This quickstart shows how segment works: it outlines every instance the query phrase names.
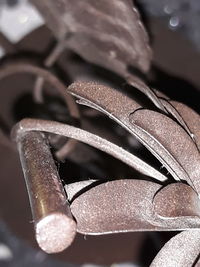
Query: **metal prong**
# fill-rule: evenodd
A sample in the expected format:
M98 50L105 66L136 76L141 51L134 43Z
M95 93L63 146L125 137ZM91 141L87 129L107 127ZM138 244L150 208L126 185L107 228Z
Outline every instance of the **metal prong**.
M34 131L21 134L16 139L26 183L29 196L35 228L36 234L36 239L41 249L48 253L54 253L61 252L71 244L76 234L76 223L72 216L61 181L45 136L40 132L32 132Z

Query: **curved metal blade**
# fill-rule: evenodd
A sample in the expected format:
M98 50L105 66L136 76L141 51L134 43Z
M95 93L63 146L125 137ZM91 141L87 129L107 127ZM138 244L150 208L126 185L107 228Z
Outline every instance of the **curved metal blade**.
M180 178L185 179L200 195L200 154L195 144L188 134L184 130L184 129L171 119L164 115L154 111L148 110L139 110L130 115L130 120L133 124L137 126L142 133L143 137L146 141L152 140L152 148L154 144L154 149L156 149L157 145L160 145L160 150L157 151L162 158L166 163L167 167L170 172L179 174ZM188 175L182 178L179 173L182 167ZM180 167L171 160L172 157L179 163Z
M120 147L110 142L103 138L99 137L99 136L78 128L65 124L60 123L58 122L41 120L33 119L25 119L21 121L13 128L12 133L14 140L21 132L34 131L41 131L60 135L75 139L87 144L107 153L116 158L120 160L129 166L134 168L140 172L146 175L151 176L161 181L165 181L166 177L148 164L146 163L138 157L132 154Z
M185 121L179 113L175 107L173 103L173 101L168 101L164 99L161 99L162 104L164 105L169 114L171 114L173 117L174 118L179 122L182 127L186 130L191 137L192 139L193 137L192 133ZM177 101L176 103L178 103Z
M159 189L161 186L157 184L150 182L139 180L114 180L116 181L107 182L94 187L74 200L71 205L71 210L77 221L78 228L78 232L86 234L101 234L117 232L140 231L145 230L156 229L148 220L152 221L152 205L151 201L154 195Z
M200 218L200 201L197 194L196 193L191 187L185 184L181 183L174 183L168 185L160 190L155 196L153 201L154 205L154 210L157 214L160 217L164 219L165 218L171 218L187 216L199 216Z
M145 146L150 150L153 155L157 157L160 161L167 169L171 173L175 179L179 180L181 179L185 180L189 180L188 175L184 169L180 164L175 157L174 157L164 148L162 144L156 141L157 140L150 135L147 135L141 128L137 126L131 118L130 114L138 110L137 112L140 112L141 106L134 100L116 90L106 86L100 85L95 83L77 82L68 87L68 91L73 95L79 98L79 103L96 109L105 114L115 121L132 134ZM146 113L146 120L148 120L148 116ZM162 122L158 122L161 124L160 127L162 126ZM163 159L163 152L165 156Z
M151 264L150 267L158 267L162 266L163 267L186 267L193 266L199 254L200 248L200 231L198 230L192 230L190 231L185 231L178 234L165 244L164 246L157 255Z
M170 101L173 106L175 107L178 112L182 117L190 130L195 141L197 145L199 150L200 150L200 118L199 114L197 114L194 110L182 103L175 101Z
M78 232L85 234L96 234L94 235L102 234L139 231L168 231L194 228L198 228L200 224L200 218L196 216L177 218L170 218L161 219L155 214L153 202L154 196L161 188L161 186L152 182L141 180L129 180L125 179L123 180L115 180L96 185L80 194L75 198L70 207L73 214L76 219ZM165 198L166 204L170 204L171 199ZM178 215L181 210L177 210Z

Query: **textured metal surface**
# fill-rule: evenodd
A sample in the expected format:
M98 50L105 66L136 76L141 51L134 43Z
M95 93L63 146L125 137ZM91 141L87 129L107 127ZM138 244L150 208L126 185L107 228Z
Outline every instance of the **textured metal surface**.
M183 233L172 239L160 252L154 262L155 266L190 266L196 264L199 251L200 206L199 201L199 169L200 157L198 148L199 144L199 115L183 104L173 101L148 87L142 80L137 77L138 71L147 72L151 62L151 53L146 35L137 12L129 0L123 1L119 0L113 1L71 1L67 0L49 1L34 1L46 19L48 26L52 29L57 40L53 50L45 58L42 69L28 64L17 64L2 67L0 78L20 72L33 74L37 76L37 82L34 89L36 102L44 105L43 92L43 83L45 79L56 89L69 108L68 117L73 117L81 121L83 129L52 121L40 120L23 120L15 128L13 133L17 135L21 149L22 166L25 172L36 228L36 237L41 247L48 252L57 252L63 250L69 243L69 239L75 235L75 225L70 212L70 207L78 225L77 231L86 234L99 234L139 231L166 231L195 229L195 232ZM43 68L50 68L53 72L59 56L66 48L74 51L86 60L121 75L129 85L128 90L129 96L113 88L112 78L107 82L103 80L109 87L93 83L74 83L67 91L79 98L79 103L97 109L89 119L85 108L81 106L81 119L74 100L66 93L66 89L61 80ZM78 140L88 145L89 160L77 160L78 168L93 166L94 178L106 177L109 169L113 179L117 177L130 178L121 180L97 181L86 180L81 182L75 182L79 179L69 177L69 173L65 172L67 178L71 179L65 187L71 207L68 203L61 182L57 188L59 179L46 137L53 134L74 139L70 141ZM138 157L137 150L140 146L134 138L135 136L152 154L143 155L155 168ZM76 80L77 74L69 62L66 75L70 73L71 81ZM91 147L95 148L100 159L99 168L95 166ZM98 112L99 110L117 123L100 123L105 119ZM82 151L81 146L72 146L75 155ZM163 175L160 170L165 166L171 175ZM114 159L110 159L108 155L102 155L101 150L121 161L117 163ZM88 63L82 61L77 65L83 69ZM85 115L91 126L84 128ZM124 89L120 82L116 81L114 87ZM67 156L65 144L59 152ZM90 64L88 73L94 72L95 66ZM66 165L70 167L71 159L68 155ZM68 218L72 223L72 228L68 228L67 222ZM49 175L54 172L56 179L49 179ZM139 173L127 168L127 166L135 168ZM99 132L95 128L104 128L108 128ZM172 184L174 178L180 182ZM156 160L153 155L160 161L160 167ZM96 76L91 74L92 79L96 80ZM134 92L138 93L135 100ZM84 179L92 176L85 175ZM136 87L143 95L137 92ZM106 70L99 68L102 72Z
M146 136L151 136L164 148L160 148L160 153L163 158L168 165L168 169L173 168L176 174L178 174L179 178L186 180L200 195L200 186L199 182L200 170L200 155L198 150L190 136L176 123L171 119L166 116L153 111L147 110L140 110L132 114L130 118L131 122L136 125L140 127ZM171 161L168 156L169 154L179 163L179 167L175 167ZM179 174L181 169L187 174L183 176Z
M84 234L101 234L119 232L150 230L155 230L155 227L151 224L153 213L151 201L154 195L159 189L160 185L149 182L137 180L117 180L98 185L81 195L72 202L71 207L72 212L77 220L77 230Z
M172 175L175 179L179 180L181 179L186 180L192 184L194 183L193 178L189 178L189 173L186 172L185 168L191 168L191 174L195 175L192 169L192 165L189 164L190 160L188 161L182 157L185 163L179 162L178 154L172 155L176 152L182 156L180 149L181 146L187 155L188 155L185 145L182 141L186 139L187 143L193 154L194 162L197 169L199 165L199 154L193 141L178 124L166 116L149 110L140 110L141 106L136 101L121 93L111 88L93 83L73 83L67 90L80 99L79 103L92 107L104 113L118 123L132 134L155 155ZM152 135L146 131L148 127L152 127ZM157 114L157 118L153 118L153 114ZM157 132L157 136L153 136L153 132ZM178 142L174 148L172 143ZM175 136L171 136L173 131ZM199 180L195 178L197 184ZM188 166L183 166L184 163ZM158 141L160 137L161 141ZM172 129L170 129L170 124ZM177 137L179 132L179 137Z
M71 210L77 222L77 231L84 234L93 234L97 235L101 234L140 231L169 231L176 230L197 229L200 227L199 206L199 200L196 193L188 186L181 183L170 185L162 189L161 185L152 182L130 179L132 180L119 180L111 181L97 185L93 183L88 187L80 183L74 184L74 188L70 194L70 199L72 199ZM199 152L192 138L176 121L176 111L174 120L163 114L153 111L144 109L134 100L122 93L111 88L93 83L75 83L68 88L71 93L79 98L79 103L92 107L104 113L113 119L138 138L163 163L171 172L174 178L184 179L191 183L191 185L195 184L194 189L198 188L198 180L194 179L198 173L192 172L198 170ZM41 131L48 132L74 138L97 148L117 158L140 171L159 180L162 175L154 169L130 153L100 137L78 128L52 121L32 120L22 120L15 128L15 135L21 135L30 131ZM188 162L191 157L193 165L189 166ZM66 189L70 191L70 184ZM187 154L189 150L191 154Z
M98 180L97 180L89 179L91 180L80 181L82 182L77 182L69 184L66 184L65 186L65 190L67 194L68 198L69 201L71 202L74 198L75 197L79 195L88 189L94 186L98 183Z
M167 110L165 106L164 106L162 101L157 95L154 90L147 86L143 81L132 74L133 75L129 75L126 80L128 84L136 88L149 98L152 102L158 109L163 111L165 114L167 111Z
M166 177L161 173L139 158L120 147L98 136L91 133L75 127L69 125L56 122L52 121L39 120L29 119L24 119L16 125L13 131L13 135L20 135L26 132L31 131L40 131L45 132L52 133L68 137L78 140L105 152L119 159L123 162L139 171L144 174L159 179L157 180L165 181Z
M175 101L171 101L171 103L176 109L187 123L187 125L189 128L197 145L199 150L200 150L200 118L199 114L189 107L182 103Z
M164 106L168 112L173 118L177 120L178 124L179 122L180 124L188 133L193 139L194 141L193 134L188 126L185 121L177 110L175 106L174 107L173 102L168 100L168 101L164 99L161 99L161 101Z
M162 266L165 267L185 267L194 266L196 260L199 254L200 248L200 234L199 230L195 230L193 231L185 231L181 233L180 233L167 242L161 250L157 255L150 266L153 267L158 267Z
M175 183L167 186L162 189L157 193L156 194L153 201L154 205L154 210L158 215L159 216L163 218L168 217L170 218L188 216L200 216L200 202L198 196L194 190L189 186L185 184L181 183Z
M41 248L48 253L54 253L59 252L69 246L75 237L76 229L76 224L72 217L69 206L68 207L66 196L63 188L53 159L49 147L43 134L35 132L30 132L16 137L19 153L28 191L32 211L36 234L36 240Z
M161 211L164 215L168 206L170 208L176 201L176 209L173 218L162 218L156 215L160 214L160 210L153 203L154 197L157 192L162 192L160 185L152 182L129 179L131 180L124 179L106 182L99 185L95 185L90 189L85 189L82 194L78 195L73 201L71 205L71 210L77 221L77 231L84 234L102 234L135 231L163 231L198 228L200 224L199 214L199 203L194 201L195 193L192 189L177 185L176 184L177 190L182 191L182 194L188 195L188 197L182 198L178 198L176 194L170 196L162 194L162 198L155 199L156 204L160 206ZM191 211L198 210L195 214L191 212L188 217L186 216L178 219L180 212L187 213L188 210L184 210L189 200ZM79 189L82 183L80 182ZM68 187L70 191L70 185Z

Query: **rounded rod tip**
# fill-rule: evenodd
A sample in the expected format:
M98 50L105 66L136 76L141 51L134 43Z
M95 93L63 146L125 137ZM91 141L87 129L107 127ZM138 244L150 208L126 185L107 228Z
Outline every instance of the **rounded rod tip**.
M16 139L23 171L28 191L36 234L36 239L41 249L48 253L55 253L60 252L69 246L72 242L76 234L76 223L71 213L70 207L60 178L53 158L50 149L46 136L42 133L33 131L22 133L18 132Z
M47 253L57 253L61 252L65 249L70 246L74 239L76 234L76 224L74 220L64 214L60 213L53 213L45 217L38 222L35 227L36 233L36 239L41 249Z

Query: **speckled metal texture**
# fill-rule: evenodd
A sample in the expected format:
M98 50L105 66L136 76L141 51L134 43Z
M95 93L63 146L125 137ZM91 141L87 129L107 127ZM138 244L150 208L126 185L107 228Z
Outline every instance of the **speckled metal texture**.
M91 133L75 127L65 124L59 123L54 121L50 121L29 119L24 119L16 125L13 129L12 133L13 139L16 139L18 135L31 131L40 131L64 136L78 140L105 152L119 159L123 162L139 171L144 174L155 178L161 181L165 181L167 178L161 173L138 157L130 153L124 149L110 142L105 139Z
M198 172L200 156L195 144L190 136L173 120L167 116L160 113L149 110L143 110L139 104L124 94L124 95L114 89L93 83L73 83L67 90L80 99L79 103L92 107L104 113L118 123L132 134L155 155L176 180L186 180L194 187L198 188ZM191 158L186 160L182 154L184 152L189 158L189 149L193 160L194 167L190 163ZM176 144L174 147L171 143ZM193 171L195 166L196 171ZM183 151L180 150L182 146ZM137 116L139 116L138 121Z
M141 180L123 179L125 180L117 180L103 183L99 185L95 185L90 189L86 188L83 192L76 196L71 205L71 210L77 221L77 231L84 234L102 234L135 231L161 231L198 228L200 224L199 214L199 205L196 193L189 187L181 184L171 185L172 191L175 186L177 191L181 191L185 195L185 199L177 196L178 194L171 195L170 197L164 193L167 190L163 189L162 190L160 185L155 183ZM161 217L171 205L175 204L176 202L176 210L174 209L173 218ZM182 218L176 219L181 213L185 213ZM190 208L185 208L189 201ZM157 193L161 197L154 198ZM70 184L68 188L70 191ZM81 187L81 181L79 187ZM159 211L158 204L160 208Z
M161 267L159 266L168 267L185 267L196 266L195 262L198 257L200 249L200 232L199 230L193 231L185 231L181 233L180 233L174 237L168 242L167 242L155 258L150 266L153 267Z
M167 153L172 155L172 157L180 164L178 168L174 167L174 171L178 174L179 178L186 180L200 195L200 185L199 181L200 173L200 155L198 150L195 144L189 135L176 123L171 119L166 116L154 111L146 110L140 110L133 113L130 118L131 122L136 125L139 126L146 135L151 136L161 144L163 148L161 152L161 157L163 157L167 163L168 160L168 166L173 167L172 163L168 159ZM181 176L179 171L181 168L187 175ZM164 150L168 151L165 156Z
M66 191L69 190L71 203L70 207L71 211L77 222L77 231L83 234L95 235L113 233L141 231L168 231L193 229L198 230L200 226L200 211L198 181L199 152L195 142L190 132L191 128L187 129L187 123L178 111L161 100L166 108L166 113L144 109L137 101L118 91L112 88L95 83L86 83L82 82L72 84L68 89L69 92L79 98L78 103L88 106L104 113L123 127L129 132L138 138L138 140L148 148L172 174L173 178L179 181L186 180L190 185L186 185L180 182L164 187L160 184L153 182L138 179L108 181L100 184L93 182L81 182L66 186ZM18 137L33 131L39 131L56 134L76 139L99 149L119 159L128 165L135 168L141 172L160 181L166 181L167 178L146 163L122 148L98 136L76 127L71 126L52 121L30 119L19 122L13 131L13 136ZM182 126L177 123L177 119L181 124L182 121ZM192 164L187 163L192 159ZM73 187L72 191L69 187Z
M111 233L149 231L166 231L185 230L165 245L153 262L151 266L191 266L196 263L199 252L200 205L199 197L200 190L199 115L183 104L173 101L148 86L141 78L148 70L151 63L151 52L149 42L137 11L130 0L72 1L68 0L48 1L32 0L45 17L49 28L51 28L57 40L55 46L44 60L42 68L22 62L7 61L8 65L3 63L0 73L0 79L20 72L34 74L37 78L34 89L34 100L44 105L43 85L45 80L56 88L66 106L66 119L60 123L58 117L47 120L35 119L26 119L19 122L13 130L13 137L17 142L32 209L37 240L40 247L48 253L60 252L71 244L77 231L86 235L99 235ZM77 160L78 168L92 166L95 180L90 180L86 174L83 182L75 178L65 179L66 197L48 142L54 134L65 142L65 136L74 144L78 141L88 145L89 160ZM70 49L76 52L82 59L78 57L79 75L89 62L92 70L89 76L96 80L94 68L103 71L109 76L108 70L121 76L107 82L103 80L103 85L96 83L74 82L67 90L61 79L50 73L50 69L56 72L57 59L66 48L72 56ZM71 63L71 59L67 56L69 60L67 73L71 77L71 81L77 81L77 74ZM70 164L72 158L67 154L65 145L61 144L58 151L51 150L58 158L58 153L64 150L63 157L68 160L66 164ZM112 177L105 180L107 169L102 163L108 164L117 159L121 162L108 167L111 173L120 177ZM134 141L148 155L146 163L132 145ZM94 153L99 153L100 162L98 166L90 162ZM81 117L76 103L84 105L96 110L90 110L81 106ZM83 148L73 145L73 152L78 154ZM104 126L109 129L98 131L95 130ZM106 125L97 125L105 119ZM129 86L122 86L122 80L126 82ZM78 98L77 103L69 93ZM90 154L92 147L97 150ZM66 124L75 123L76 127ZM107 119L98 111L107 115ZM112 119L115 123L111 123L108 118ZM38 118L44 118L43 114ZM144 146L151 152L147 152Z
M152 205L151 200L160 187L160 185L149 182L138 180L115 180L117 181L112 181L98 185L87 191L74 200L71 205L72 214L77 218L77 222L78 231L84 234L101 234L119 232L154 230L155 228L151 223L153 215Z
M193 137L197 145L199 150L200 150L200 117L194 110L182 103L175 101L171 101L171 103L180 114L187 124L187 125L192 133L193 133Z
M197 193L189 186L185 184L181 183L173 183L163 188L155 194L153 201L155 214L156 212L160 217L165 218L171 218L187 216L200 216L200 202Z
M42 133L36 132L29 132L17 136L16 140L18 147L20 158L29 196L36 234L36 240L41 248L48 253L55 253L61 251L70 245L74 238L76 231L76 224L72 217L69 206L68 207L66 196L62 185L53 159L48 145L46 139Z

